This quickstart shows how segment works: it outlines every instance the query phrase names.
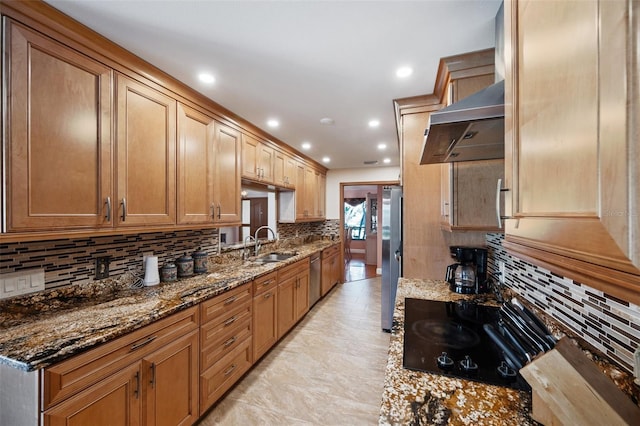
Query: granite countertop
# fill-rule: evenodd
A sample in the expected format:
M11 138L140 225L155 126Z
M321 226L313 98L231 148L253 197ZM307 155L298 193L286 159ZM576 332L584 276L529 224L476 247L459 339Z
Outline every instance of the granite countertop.
M481 303L498 305L488 295L461 295L450 292L447 282L439 281L400 278L398 286L387 366L379 420L380 425L444 425L448 424L457 425L536 425L537 423L530 417L531 395L527 392L434 374L404 369L402 365L403 361L404 318L405 297L445 301L472 300Z
M255 278L307 257L336 243L330 240L318 240L313 242L294 246L283 244L278 251L295 251L296 255L282 262L259 263L254 260L243 261L235 256L225 255L209 258L209 273L169 283L162 283L154 287L130 288L135 278L130 274L125 274L115 279L107 279L84 287L70 286L61 289L42 292L0 302L0 362L25 371L41 369L101 343L106 342L251 281Z

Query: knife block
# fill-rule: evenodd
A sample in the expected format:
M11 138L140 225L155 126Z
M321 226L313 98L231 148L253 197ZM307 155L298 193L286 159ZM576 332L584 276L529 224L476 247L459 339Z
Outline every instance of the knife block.
M521 369L520 373L532 388L532 418L545 425L640 425L640 408L636 405L607 377L595 365L585 354L565 336L556 344L555 348L536 359Z

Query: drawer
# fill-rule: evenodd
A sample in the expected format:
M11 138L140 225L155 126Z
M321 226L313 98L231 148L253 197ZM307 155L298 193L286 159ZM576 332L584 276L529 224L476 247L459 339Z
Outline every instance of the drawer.
M245 303L250 303L252 299L251 290L251 285L248 283L239 287L219 295L211 299L201 303L201 314L200 323L204 324L217 318Z
M322 253L322 259L325 259L334 256L338 255L340 250L340 246L341 245L337 244L335 245L330 247L323 250Z
M117 372L150 353L160 348L193 330L198 330L198 307L196 306L157 321L145 327L54 365L44 369L43 390L43 402L45 410L87 387Z
M208 325L201 328L201 352L200 371L203 372L241 344L244 340L252 335L251 318L246 318L235 323L231 326L216 333L207 329Z
M231 388L252 365L251 361L252 357L251 350L252 342L251 338L247 338L238 346L210 368L200 375L200 415L204 414L229 388Z
M277 273L275 271L260 277L256 278L253 282L253 290L254 296L264 293L265 291L273 289L277 284Z
M299 273L305 271L305 269L309 268L310 262L310 258L305 258L295 263L282 268L278 270L278 282L280 282L298 274Z

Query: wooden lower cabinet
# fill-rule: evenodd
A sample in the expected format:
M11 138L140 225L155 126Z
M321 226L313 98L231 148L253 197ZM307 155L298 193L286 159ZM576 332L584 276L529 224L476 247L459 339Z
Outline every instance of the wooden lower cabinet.
M309 257L282 269L278 273L277 310L278 310L277 323L278 339L288 332L309 310L309 284L310 268Z
M142 416L140 394L139 390L141 369L139 362L126 368L94 385L48 410L44 414L44 426L83 426L87 425L100 426L114 426L137 425L142 424Z
M256 361L274 345L278 339L277 328L278 311L277 310L277 273L273 272L262 277L255 279L253 283L254 290L253 305L253 348L254 360Z
M129 334L45 369L43 375L43 424L47 426L62 425L191 425L198 419L198 358L199 350L197 314L198 308L194 306Z
M321 278L321 295L324 296L337 284L342 280L342 271L339 253L340 245L337 244L322 251Z

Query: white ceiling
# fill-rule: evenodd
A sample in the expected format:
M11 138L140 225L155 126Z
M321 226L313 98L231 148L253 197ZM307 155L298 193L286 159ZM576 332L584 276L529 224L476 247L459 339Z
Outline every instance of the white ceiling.
M345 168L399 166L399 155L392 99L432 93L437 69L440 58L494 46L494 18L501 0L343 1L258 1L168 0L161 1L117 0L45 0L51 5L112 40L296 149L321 162L324 155L330 158L329 168ZM415 72L408 78L400 81L395 75L396 68L410 65ZM197 74L203 71L211 72L217 80L212 86L198 81ZM267 128L266 120L277 118L281 125L275 129ZM320 125L320 118L331 117L336 123L331 126ZM374 118L381 122L377 129L368 128L368 121ZM302 151L301 144L305 140L313 145L309 151ZM378 166L364 166L365 160L379 160ZM386 151L378 151L377 144L387 143ZM391 164L382 164L385 157L391 158Z

